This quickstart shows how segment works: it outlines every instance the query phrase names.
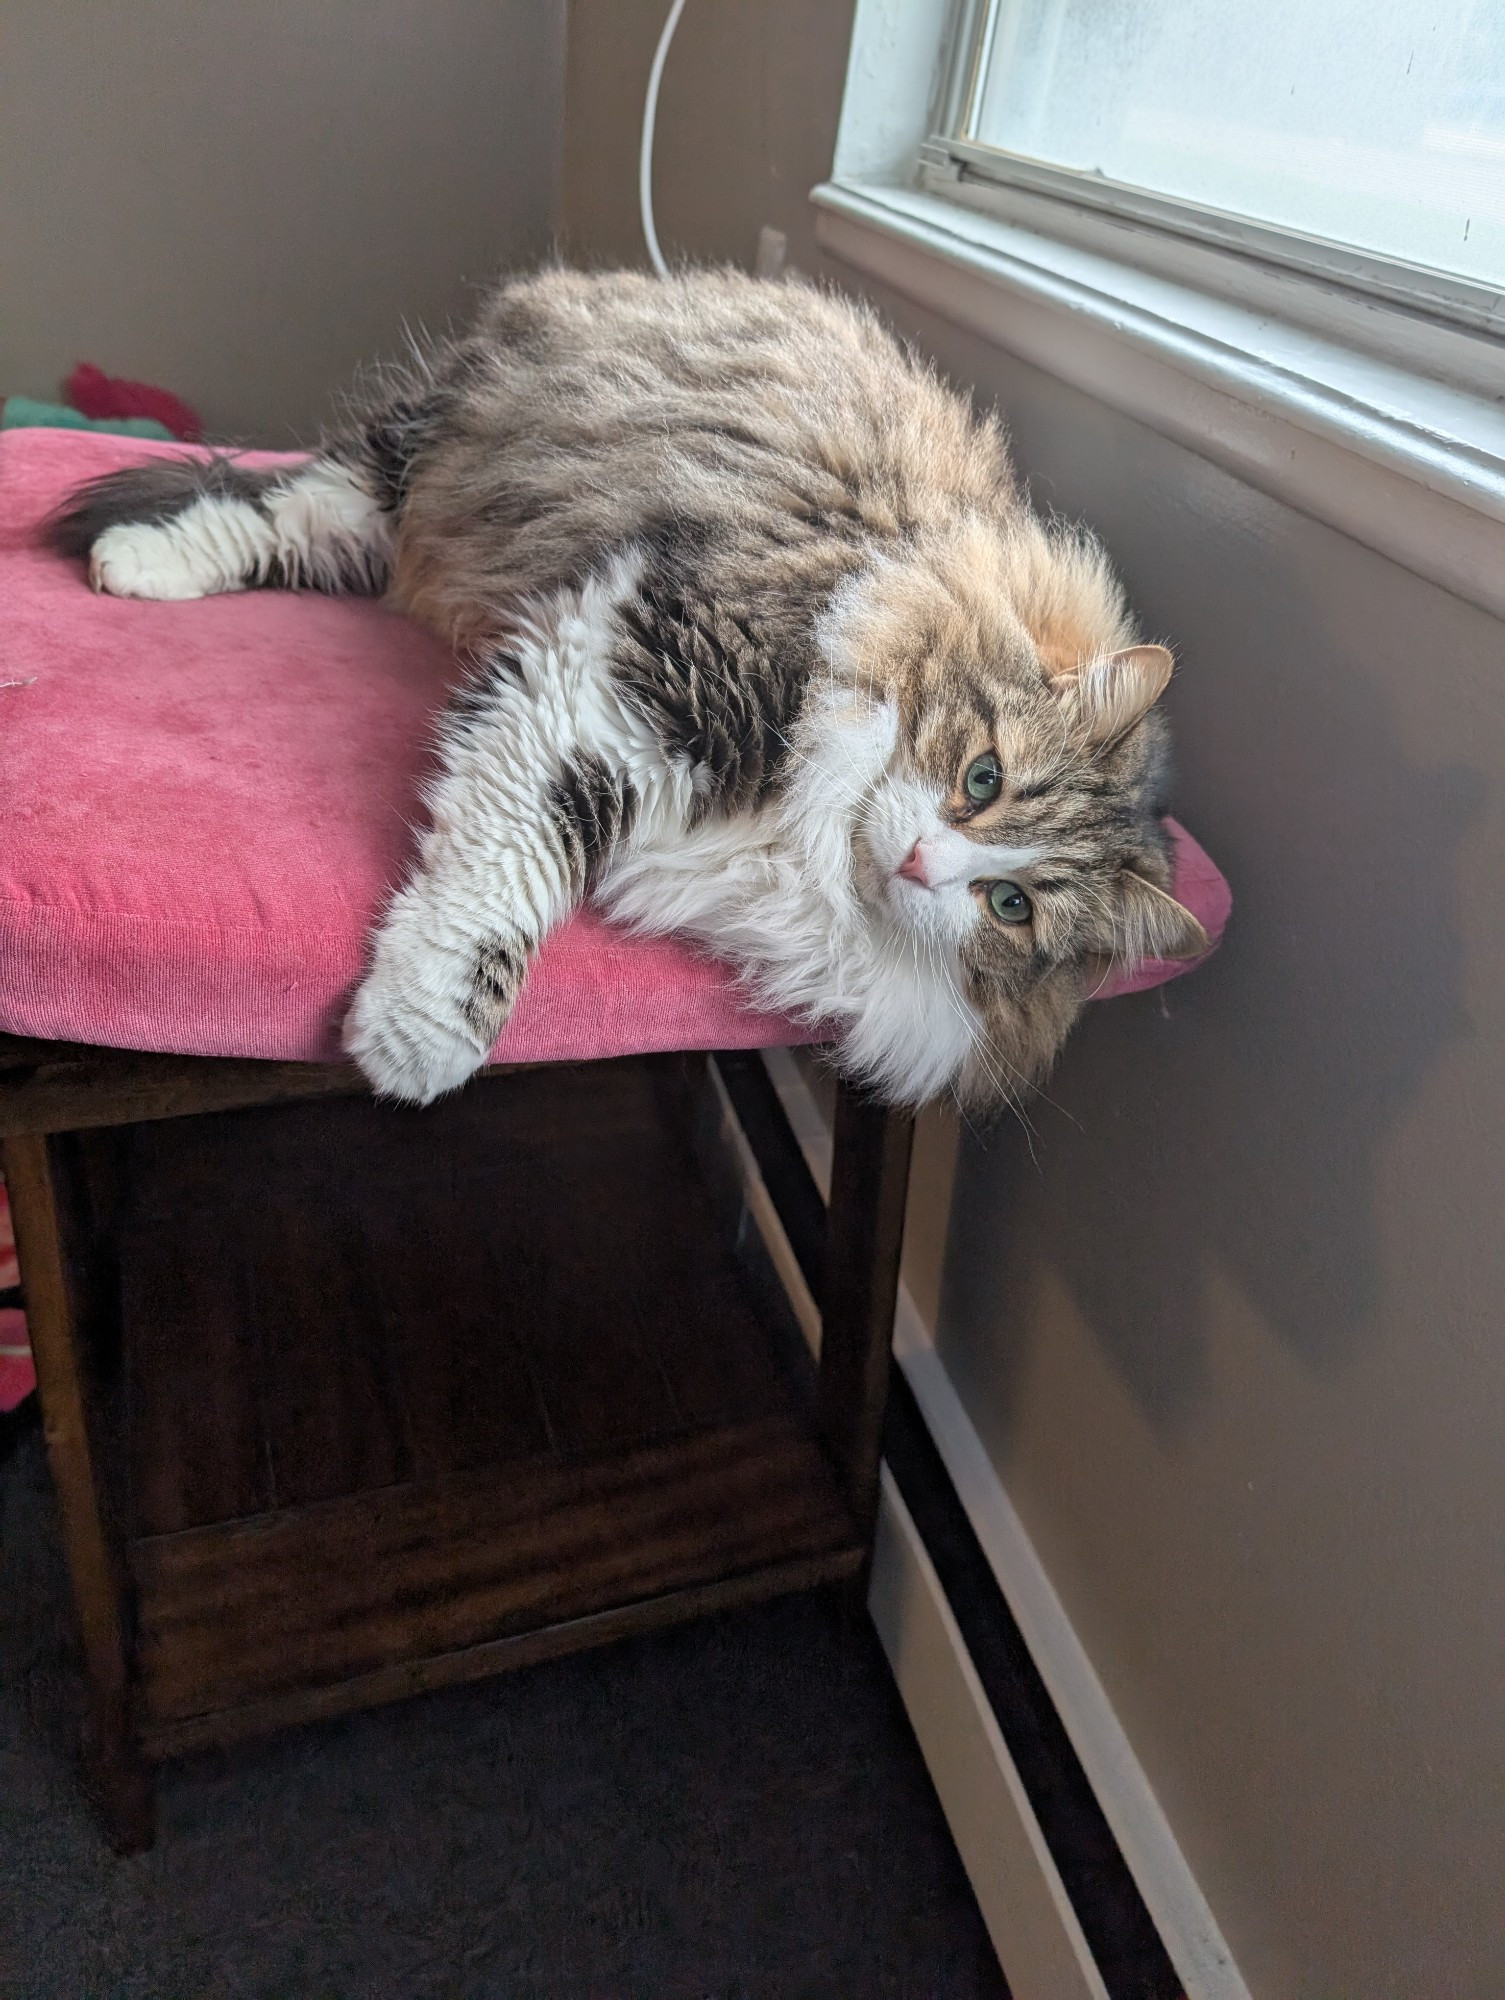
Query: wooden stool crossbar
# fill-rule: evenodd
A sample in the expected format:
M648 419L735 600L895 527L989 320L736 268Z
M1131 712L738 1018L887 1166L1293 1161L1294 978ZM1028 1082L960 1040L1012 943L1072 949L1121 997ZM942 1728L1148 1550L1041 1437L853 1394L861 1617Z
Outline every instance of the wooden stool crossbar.
M0 1036L0 1139L88 1688L84 1767L114 1844L128 1852L152 1840L152 1765L195 1748L501 1671L790 1590L862 1579L871 1548L912 1120L839 1090L829 1216L820 1242L808 1182L779 1198L804 1165L757 1056L689 1055L492 1070L445 1106L414 1114L374 1106L354 1070L332 1066L150 1055ZM692 1165L696 1107L708 1102L704 1064L716 1062L823 1313L817 1395L807 1410L759 1330ZM599 1324L622 1329L623 1356L603 1355Z

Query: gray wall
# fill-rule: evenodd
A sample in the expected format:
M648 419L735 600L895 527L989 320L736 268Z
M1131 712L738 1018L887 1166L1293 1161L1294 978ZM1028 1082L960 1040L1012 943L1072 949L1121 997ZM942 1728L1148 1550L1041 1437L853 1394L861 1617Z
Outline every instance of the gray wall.
M534 258L550 245L556 202L563 71L564 0L0 0L0 391L50 397L75 360L88 357L110 372L161 382L199 405L216 434L278 443L316 430L331 396L361 359L396 351L404 324L439 326L466 303L467 287L504 263Z
M1220 958L1183 986L1096 1010L1035 1113L1037 1170L1017 1129L964 1145L957 1167L940 1315L942 1353L1257 1995L1496 1997L1505 1991L1505 1713L1501 1683L1505 1603L1505 1372L1501 1133L1505 1128L1505 990L1500 915L1505 863L1505 627L1071 391L912 319L949 365L1003 396L1039 496L1100 528L1151 631L1174 634L1183 667L1173 694L1184 813L1234 880L1236 923Z
M1016 1128L961 1146L939 1278L945 1192L911 1213L919 1291L938 1298L942 1353L1259 2000L1497 2000L1505 1990L1505 1339L1505 1169L1505 627L1076 392L893 299L892 313L959 378L1002 400L1039 499L1095 522L1117 557L1149 631L1173 637L1184 667L1173 690L1184 813L1235 883L1235 928L1217 961L1177 987L1095 1010L1035 1112L1037 1167ZM782 198L781 224L828 163L836 109L828 46L846 30L847 3L784 8L691 2L664 98L660 212L683 250L749 258L764 204ZM566 121L565 231L612 255L637 256L636 220L615 196L630 168L588 150L634 123L657 0L631 33L572 46ZM779 163L746 143L748 90L800 102L810 122ZM945 1176L943 1144L921 1170Z

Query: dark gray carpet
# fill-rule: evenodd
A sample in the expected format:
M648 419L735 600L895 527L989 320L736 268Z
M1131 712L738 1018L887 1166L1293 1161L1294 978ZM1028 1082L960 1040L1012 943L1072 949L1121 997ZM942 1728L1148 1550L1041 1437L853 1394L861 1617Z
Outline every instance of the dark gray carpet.
M159 1836L154 1851L122 1862L108 1852L77 1789L65 1746L75 1688L51 1498L38 1436L27 1431L0 1469L0 1991L10 2000L534 2000L1007 2000L1005 1986L874 1635L823 1599L800 1599L165 1767L159 1782Z

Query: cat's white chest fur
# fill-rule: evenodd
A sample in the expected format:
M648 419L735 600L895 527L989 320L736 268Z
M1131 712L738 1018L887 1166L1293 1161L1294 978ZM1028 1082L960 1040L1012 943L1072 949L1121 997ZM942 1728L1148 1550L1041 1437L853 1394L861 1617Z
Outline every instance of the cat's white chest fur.
M765 1007L823 1023L841 1034L851 1065L884 1089L936 1093L959 1073L981 1029L963 992L954 952L898 924L859 894L854 875L854 832L893 754L897 724L892 708L832 681L811 690L789 748L790 764L779 790L755 813L708 821L693 829L655 830L622 850L599 887L597 900L608 913L642 931L688 933L737 966L749 991Z

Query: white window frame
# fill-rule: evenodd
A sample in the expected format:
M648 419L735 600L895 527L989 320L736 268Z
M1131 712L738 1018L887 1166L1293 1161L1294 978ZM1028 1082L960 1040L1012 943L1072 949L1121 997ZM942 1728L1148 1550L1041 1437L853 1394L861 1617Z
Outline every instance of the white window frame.
M918 183L943 193L958 185L975 185L983 201L987 190L1015 189L1097 217L1109 217L1144 234L1143 252L1153 258L1155 237L1183 239L1281 269L1286 269L1497 338L1505 334L1505 295L1501 289L1191 201L1033 159L980 141L976 136L982 93L995 41L1001 0L967 0L958 15L955 55L932 135L920 153Z
M986 0L858 0L833 176L814 191L819 239L831 255L1134 416L1501 617L1505 608L1505 300L1489 288L978 145L969 137L970 107L986 56Z

